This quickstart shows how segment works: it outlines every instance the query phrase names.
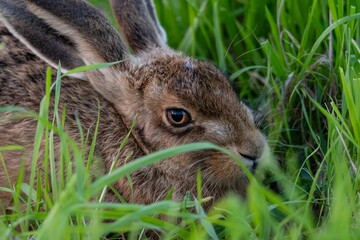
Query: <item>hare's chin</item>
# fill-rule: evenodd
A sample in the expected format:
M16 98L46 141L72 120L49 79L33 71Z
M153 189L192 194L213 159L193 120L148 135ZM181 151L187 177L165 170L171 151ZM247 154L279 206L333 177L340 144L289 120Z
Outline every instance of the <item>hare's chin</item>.
M237 176L232 176L225 182L218 184L218 191L222 192L221 193L221 195L225 195L231 192L239 194L243 196L247 195L246 194L247 185L249 184L249 181L246 175L242 174Z

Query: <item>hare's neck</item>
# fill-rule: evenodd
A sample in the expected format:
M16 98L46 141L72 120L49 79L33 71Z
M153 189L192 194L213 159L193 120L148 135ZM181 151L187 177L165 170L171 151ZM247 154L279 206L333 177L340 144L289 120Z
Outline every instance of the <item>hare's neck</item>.
M115 162L117 167L123 166L127 162L147 154L139 143L137 139L135 139L131 133L127 139L128 132L129 134L129 129L124 123L121 118L118 114L107 114L100 119L97 139L96 152L101 155L101 157L105 163L105 169L110 170L111 165ZM107 116L113 116L110 118Z

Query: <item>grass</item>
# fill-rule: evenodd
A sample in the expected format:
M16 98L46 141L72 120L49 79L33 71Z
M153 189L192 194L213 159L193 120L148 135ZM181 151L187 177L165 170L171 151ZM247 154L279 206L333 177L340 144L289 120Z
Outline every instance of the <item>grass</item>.
M360 2L356 0L289 0L251 1L211 0L177 1L155 0L160 20L167 32L169 45L192 56L211 61L229 75L241 98L259 112L260 125L268 140L277 162L266 166L266 170L251 182L246 200L231 195L221 200L207 214L202 210L201 203L186 197L182 203L164 201L145 206L123 203L119 204L102 202L100 194L104 188L120 176L172 155L201 148L217 148L210 144L187 145L143 157L92 182L88 166L83 166L83 152L71 141L63 130L63 113L56 113L55 122L48 123L48 107L51 86L60 94L61 75L53 86L47 77L47 90L39 115L31 113L39 119L34 156L35 160L41 139L46 139L47 153L43 163L51 178L41 182L33 162L30 184L22 183L22 173L13 189L0 189L12 192L14 197L14 210L12 214L0 215L0 238L79 239L93 239L117 237L127 232L129 239L145 239L144 229L157 229L164 239L354 239L360 237L360 202L359 198L360 176ZM63 145L60 176L55 176L52 138L58 135ZM19 146L0 146L0 152L5 151ZM108 9L104 1L91 1ZM189 207L196 207L196 212L188 212ZM74 162L70 161L70 152L74 153ZM84 133L83 145L87 139ZM168 217L157 219L159 215Z

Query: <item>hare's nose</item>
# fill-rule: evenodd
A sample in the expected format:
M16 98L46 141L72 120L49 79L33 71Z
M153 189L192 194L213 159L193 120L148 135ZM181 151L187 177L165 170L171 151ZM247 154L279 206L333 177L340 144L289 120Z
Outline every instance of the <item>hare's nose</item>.
M250 155L239 153L242 157L251 162L252 162L252 166L251 166L253 171L255 171L257 167L258 163L257 161L258 157L257 157Z
M240 153L241 156L248 160L255 162L257 159L257 157L245 154Z

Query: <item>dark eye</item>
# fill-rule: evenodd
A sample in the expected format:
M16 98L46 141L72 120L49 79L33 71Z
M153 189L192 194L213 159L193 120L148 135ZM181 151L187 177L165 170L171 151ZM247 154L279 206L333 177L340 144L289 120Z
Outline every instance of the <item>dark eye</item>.
M172 108L166 110L166 117L168 121L172 126L177 127L183 127L189 124L191 121L192 120L190 115L186 110L178 108Z

